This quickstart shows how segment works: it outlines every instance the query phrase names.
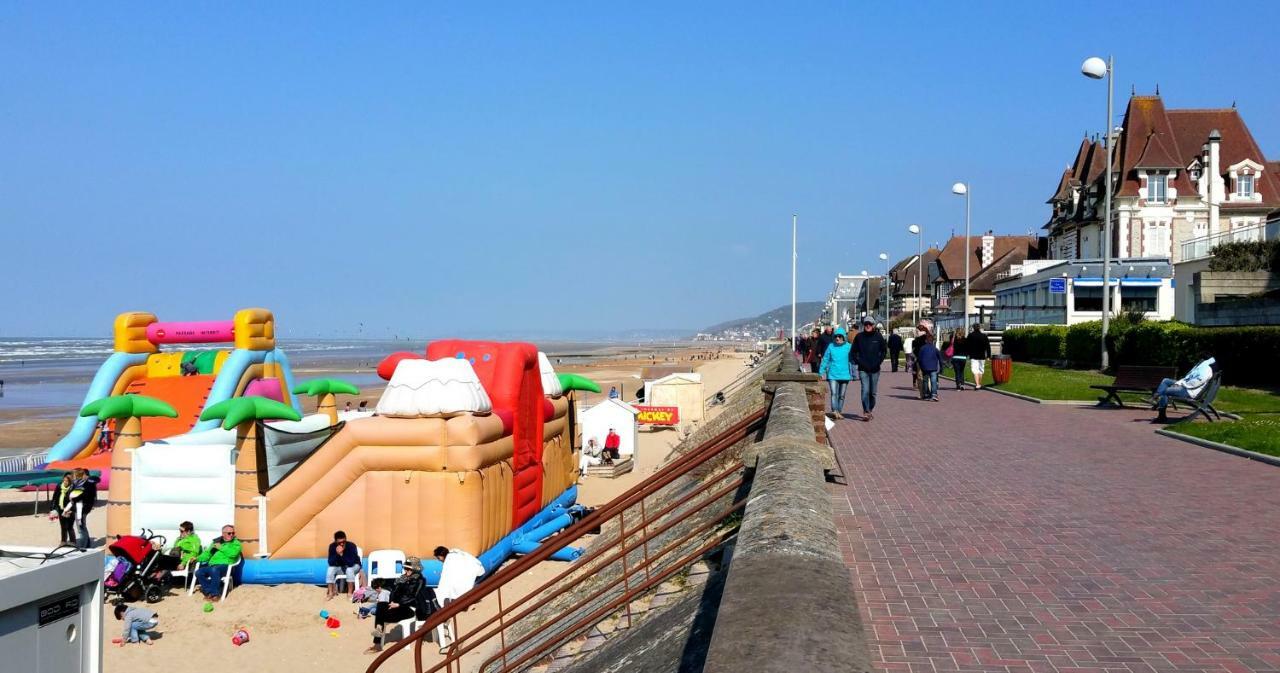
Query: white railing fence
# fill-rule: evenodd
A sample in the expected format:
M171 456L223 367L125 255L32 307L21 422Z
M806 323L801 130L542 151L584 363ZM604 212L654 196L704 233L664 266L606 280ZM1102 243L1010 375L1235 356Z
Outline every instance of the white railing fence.
M1213 248L1219 245L1227 243L1257 241L1267 240L1275 235L1271 230L1278 222L1270 226L1261 224L1208 235L1186 241L1181 244L1181 261L1186 262L1211 256Z

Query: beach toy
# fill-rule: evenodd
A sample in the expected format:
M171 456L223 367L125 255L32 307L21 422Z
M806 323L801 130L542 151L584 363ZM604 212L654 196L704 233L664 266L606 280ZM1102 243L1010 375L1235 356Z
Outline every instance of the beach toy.
M330 615L328 611L326 610L321 610L319 613L320 618L323 619L328 619Z
M212 602L205 602L203 606L203 611L208 614L214 610L214 606Z
M250 638L246 628L240 627L235 632L232 637L232 643L236 646L240 646L245 643L249 642Z
M331 629L338 629L341 625L340 621L335 617L327 617L326 626Z
M340 635L338 631L330 631L329 634L333 637L339 637Z

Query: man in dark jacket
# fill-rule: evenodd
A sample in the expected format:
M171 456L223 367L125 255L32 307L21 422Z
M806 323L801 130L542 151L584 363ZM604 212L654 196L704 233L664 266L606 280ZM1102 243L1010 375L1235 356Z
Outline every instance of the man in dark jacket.
M91 474L83 468L76 468L72 473L73 480L69 500L76 532L76 547L82 550L88 549L92 542L87 526L87 519L96 502L99 477Z
M855 336L852 342L851 356L857 366L859 373L864 420L871 422L876 401L876 389L881 366L887 351L886 341L869 318L863 321L863 330Z
M346 580L346 589L354 586L362 570L361 559L358 550L358 545L348 540L344 531L339 530L334 533L334 541L328 546L328 565L326 575L327 599L331 599L338 594L337 580L339 576L344 576Z
M899 356L903 350L903 341L900 335L895 332L890 334L887 340L887 344L891 366L891 371L896 373L898 370L898 360Z
M990 358L991 354L990 340L982 331L979 324L975 324L966 339L965 350L969 358L970 368L973 374L976 388L982 388L982 381L985 370L985 361Z

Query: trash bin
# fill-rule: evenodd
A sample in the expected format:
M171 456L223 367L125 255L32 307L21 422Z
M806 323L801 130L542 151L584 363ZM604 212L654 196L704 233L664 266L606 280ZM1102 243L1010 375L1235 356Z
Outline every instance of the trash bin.
M995 384L1002 384L1006 383L1010 380L1012 371L1012 360L1010 356L1004 355L994 355L992 358L992 376Z

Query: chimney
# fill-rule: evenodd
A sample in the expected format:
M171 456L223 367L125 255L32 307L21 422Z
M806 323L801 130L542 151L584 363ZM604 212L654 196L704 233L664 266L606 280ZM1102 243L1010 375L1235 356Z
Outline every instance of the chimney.
M980 254L981 266L984 269L992 264L994 260L994 254L995 238L991 230L982 236L981 250Z
M1205 169L1208 181L1209 233L1214 234L1219 233L1220 220L1219 205L1222 200L1224 185L1222 184L1220 164L1220 151L1221 134L1217 129L1213 129L1208 136L1209 154L1208 165Z

